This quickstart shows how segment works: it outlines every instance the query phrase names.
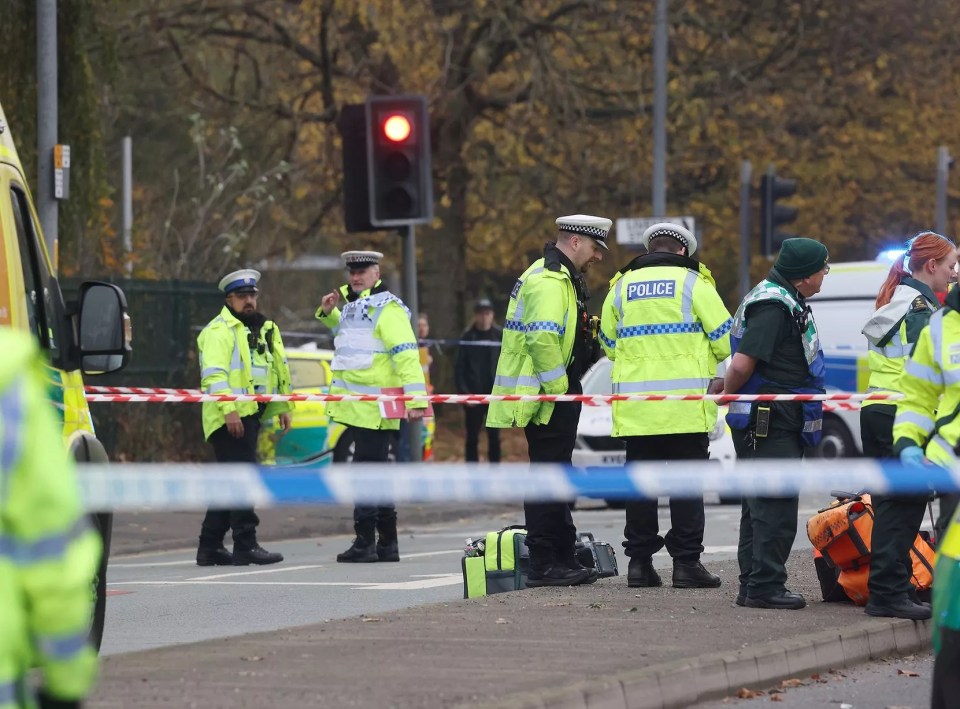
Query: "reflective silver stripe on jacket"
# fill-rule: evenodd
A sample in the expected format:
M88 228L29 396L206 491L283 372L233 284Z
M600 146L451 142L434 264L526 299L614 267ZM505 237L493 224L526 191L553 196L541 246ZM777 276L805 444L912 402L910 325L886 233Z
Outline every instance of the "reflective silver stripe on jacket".
M2 440L0 440L0 494L4 491L3 481L13 468L20 457L23 440L23 403L22 386L19 381L14 381L7 389L0 394L0 415L2 422Z
M425 384L415 383L410 384L404 384L403 387L404 394L413 395L422 394L426 394L427 390Z
M904 367L904 371L915 377L940 387L944 385L944 377L930 366L922 364L911 358L907 358Z
M509 388L514 389L520 386L530 387L539 389L540 385L540 381L537 377L528 375L512 376L500 374L495 376L494 386Z
M86 648L89 643L89 631L85 628L82 632L61 636L53 636L35 635L35 641L41 653L46 657L57 660L68 660Z
M912 424L920 428L928 435L932 432L935 426L935 421L930 417L916 412L904 410L902 411L898 408L894 424L896 426L902 424Z
M684 278L681 305L681 313L683 321L688 323L696 321L693 312L693 290L698 277L695 272L688 270Z
M613 394L642 393L648 393L652 392L661 393L691 389L698 390L706 390L709 383L709 378L682 378L668 380L633 382L613 382Z
M937 445L940 448L949 456L951 465L956 466L959 462L952 446L939 434L935 434L930 440L929 444Z
M331 383L331 387L334 387L347 390L350 394L362 394L379 395L383 393L380 387L369 386L352 383L349 384L342 379L334 378Z
M564 376L566 371L564 367L558 366L546 372L538 372L536 376L540 383L547 383L558 379Z
M48 535L35 540L26 541L0 534L0 556L7 558L16 565L28 565L61 558L66 552L67 546L90 529L87 517L81 517L71 528L66 531Z
M814 420L804 420L803 430L804 433L813 432L822 430L822 418Z

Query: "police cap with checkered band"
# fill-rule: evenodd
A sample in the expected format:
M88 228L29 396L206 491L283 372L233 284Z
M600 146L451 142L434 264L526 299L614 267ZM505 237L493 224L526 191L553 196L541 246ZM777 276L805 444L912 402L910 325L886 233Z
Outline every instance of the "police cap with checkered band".
M383 257L384 253L373 251L346 251L341 254L345 267L349 270L362 270L374 265L378 265Z
M611 219L587 215L578 214L561 217L556 220L556 224L559 231L570 233L582 236L587 236L593 239L603 248L609 250L606 241L612 223Z
M687 256L692 257L697 250L698 246L697 240L693 233L684 227L676 224L666 222L662 222L650 226L646 229L641 237L641 243L645 248L649 250L649 243L653 238L660 237L669 237L675 239L687 248Z

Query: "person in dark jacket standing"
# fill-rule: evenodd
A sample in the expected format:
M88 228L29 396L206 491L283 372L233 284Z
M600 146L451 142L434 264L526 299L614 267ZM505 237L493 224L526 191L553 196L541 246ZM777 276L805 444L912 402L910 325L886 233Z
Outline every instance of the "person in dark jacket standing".
M458 394L489 394L493 387L500 347L487 344L492 342L501 343L503 336L503 330L494 323L494 308L490 299L480 298L474 306L474 322L460 337L461 342L455 365L455 380ZM480 433L489 407L483 404L467 404L464 408L466 434L465 447L465 458L467 462L479 462L478 446ZM500 443L499 428L486 428L487 434L489 463L500 462ZM481 343L476 345L466 343Z

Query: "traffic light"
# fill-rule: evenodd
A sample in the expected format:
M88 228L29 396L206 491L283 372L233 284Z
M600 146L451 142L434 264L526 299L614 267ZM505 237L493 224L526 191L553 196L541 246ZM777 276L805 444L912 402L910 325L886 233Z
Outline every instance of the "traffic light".
M432 182L429 122L426 98L422 96L376 96L368 98L366 106L367 175L368 179L369 221L375 228L412 225L431 221L433 216Z
M797 185L795 180L777 177L774 169L771 165L761 180L760 190L761 208L761 247L763 254L769 257L775 256L779 251L783 241L794 236L778 232L778 226L795 222L798 212L797 208L784 204L777 204L778 200L795 194Z

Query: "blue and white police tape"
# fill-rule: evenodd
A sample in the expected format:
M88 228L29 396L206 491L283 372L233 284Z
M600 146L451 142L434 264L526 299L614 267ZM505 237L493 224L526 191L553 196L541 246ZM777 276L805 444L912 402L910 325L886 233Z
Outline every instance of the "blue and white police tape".
M79 470L86 509L100 511L265 507L298 504L348 504L478 502L566 501L582 496L609 499L699 496L708 492L728 496L789 496L805 492L825 496L832 490L880 493L960 492L960 469L950 470L931 465L905 466L895 461L863 459L800 461L769 459L761 461L740 461L731 470L709 461L636 462L620 467L577 468L561 465L436 463L424 464L344 464L320 466L260 466L249 464L85 464Z

